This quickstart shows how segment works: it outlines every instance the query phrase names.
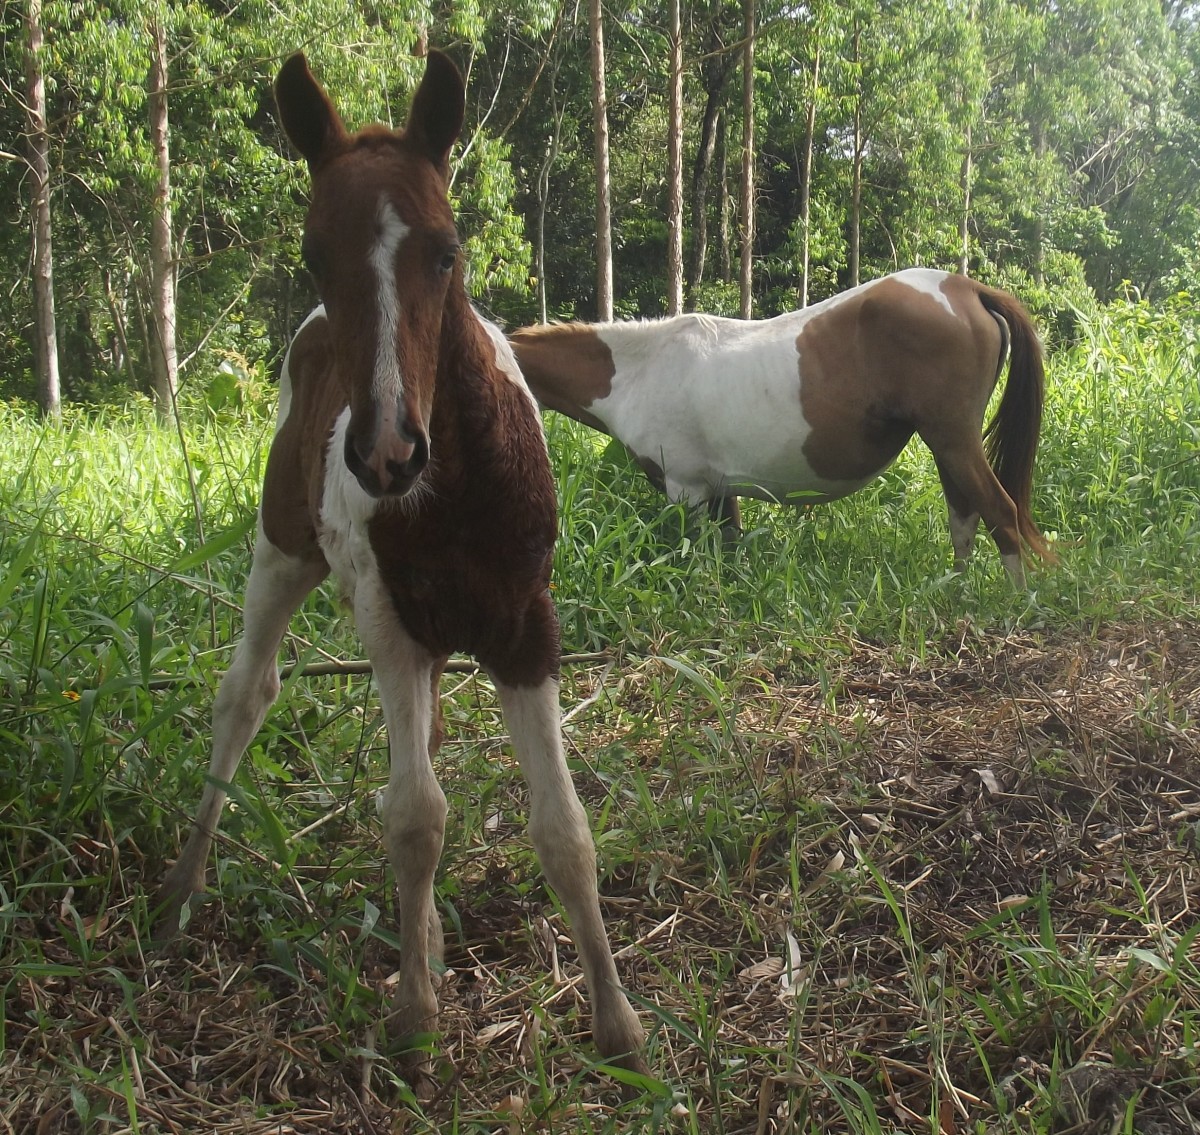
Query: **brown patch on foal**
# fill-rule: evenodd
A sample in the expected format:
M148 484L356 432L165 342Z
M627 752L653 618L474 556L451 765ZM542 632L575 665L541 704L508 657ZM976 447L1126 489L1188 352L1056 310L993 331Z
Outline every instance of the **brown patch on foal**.
M802 411L812 430L803 448L811 469L824 480L846 482L867 481L888 466L923 422L945 419L950 399L963 403L968 413L975 413L972 398L964 401L963 380L977 371L982 346L998 366L1001 347L997 324L973 301L976 285L964 277L961 286L954 279L944 293L957 314L950 313L934 296L887 278L855 298L843 301L806 323L796 339Z
M593 403L610 396L616 367L610 349L594 328L583 325L555 324L547 326L520 329L508 337L529 388L541 406L561 413L603 432L608 432L606 424L587 410Z

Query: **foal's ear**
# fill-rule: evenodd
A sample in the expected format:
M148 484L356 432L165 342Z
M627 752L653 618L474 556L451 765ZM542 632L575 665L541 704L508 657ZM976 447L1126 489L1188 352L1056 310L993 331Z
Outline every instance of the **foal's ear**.
M427 57L425 73L414 96L406 129L406 137L420 148L434 165L446 175L449 170L448 155L462 127L465 113L465 86L458 69L448 56L437 50L430 50Z
M314 170L336 150L347 137L343 124L332 102L311 73L303 52L296 52L285 61L275 82L275 96L283 127L288 137Z

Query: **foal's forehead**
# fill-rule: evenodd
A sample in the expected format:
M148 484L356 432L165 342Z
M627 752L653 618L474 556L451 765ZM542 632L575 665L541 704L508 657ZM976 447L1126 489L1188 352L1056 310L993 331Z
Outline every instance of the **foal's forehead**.
M411 230L430 230L454 234L453 216L443 176L427 159L406 142L402 133L375 126L355 135L343 151L314 175L310 220L366 230L378 227L381 218L388 209Z

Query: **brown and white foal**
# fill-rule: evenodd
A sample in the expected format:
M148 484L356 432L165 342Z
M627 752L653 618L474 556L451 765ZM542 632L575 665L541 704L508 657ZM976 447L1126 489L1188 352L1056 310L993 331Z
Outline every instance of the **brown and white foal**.
M450 152L465 115L463 79L446 56L431 52L404 131L373 126L351 135L299 53L284 63L274 89L284 130L308 163L313 185L302 250L323 302L296 334L284 365L277 430L268 459L253 561L245 595L244 632L215 703L211 768L191 836L164 884L165 919L176 926L182 905L205 886L206 864L229 782L279 691L277 653L292 614L331 570L344 592L373 668L389 733L390 775L382 810L384 840L398 886L401 954L395 1021L401 1038L435 1029L437 1008L427 959L442 947L432 890L448 809L430 762L439 742L438 679L451 651L472 653L492 677L531 797L529 831L547 877L567 909L593 1005L593 1034L601 1055L631 1068L642 1069L643 1031L620 986L598 903L594 844L563 755L558 694L559 626L548 588L556 521L555 490L537 409L501 333L472 310L464 287L456 230L447 194Z

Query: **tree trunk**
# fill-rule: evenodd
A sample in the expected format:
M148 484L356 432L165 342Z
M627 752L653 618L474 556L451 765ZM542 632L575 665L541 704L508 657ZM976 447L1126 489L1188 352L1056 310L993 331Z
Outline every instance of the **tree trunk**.
M556 49L555 60L550 85L550 95L552 102L552 133L547 143L546 154L539 172L537 183L538 207L535 237L535 269L537 276L537 290L540 323L548 323L548 301L546 283L545 244L545 223L549 194L550 176L559 153L562 121L564 109L558 98L558 54Z
M720 238L720 277L723 284L729 284L732 279L732 229L731 218L732 200L729 187L728 153L724 111L718 113L717 132L717 143L718 181L720 188L719 234Z
M972 135L970 123L966 127L965 145L960 172L960 186L962 194L962 209L959 229L960 245L959 272L963 275L969 275L970 257L969 227L971 204L972 158L971 143Z
M52 228L50 202L49 155L44 77L40 57L43 44L42 0L29 0L26 16L26 58L28 145L28 158L32 179L32 267L34 298L35 365L39 405L44 415L56 417L61 416L61 396L53 276Z
M670 84L668 138L668 193L667 298L667 315L679 315L683 309L683 179L682 175L683 121L683 79L682 38L680 16L680 0L669 0L670 68Z
M814 45L814 56L812 74L812 88L807 115L805 138L804 163L802 176L801 191L802 260L801 271L800 308L806 308L809 302L811 235L810 231L811 211L812 167L821 57L819 38Z
M707 203L712 167L717 146L721 116L721 99L730 68L729 55L707 60L703 71L706 89L706 101L701 123L700 138L693 170L690 210L692 246L685 285L686 303L689 310L694 307L693 294L703 281L707 256L708 232L708 218ZM722 181L721 188L724 209L724 185Z
M159 418L165 420L172 415L177 389L178 364L176 346L176 296L171 224L169 131L167 87L166 24L161 17L155 20L152 29L153 40L148 92L151 142L157 165L157 178L152 207L151 242L151 294L154 340L150 346L155 408Z
M1033 279L1040 288L1045 282L1045 231L1044 216L1046 201L1036 201L1035 206L1033 265ZM1033 126L1034 140L1034 150L1037 161L1037 175L1040 181L1045 163L1047 148L1046 136L1043 124L1039 121Z
M742 147L740 269L741 317L749 320L753 314L753 250L755 225L754 130L754 60L755 0L743 0L744 29L743 68L743 140Z
M595 151L596 202L597 319L610 322L613 317L613 276L609 171L609 146L605 80L605 64L602 10L601 0L589 0L589 18L591 33L591 57Z
M862 135L862 108L863 94L860 76L858 83L853 113L852 181L848 263L850 288L857 287L860 281L861 202L862 196L862 176L864 141ZM857 65L860 61L860 29L856 26L853 37L853 62Z

